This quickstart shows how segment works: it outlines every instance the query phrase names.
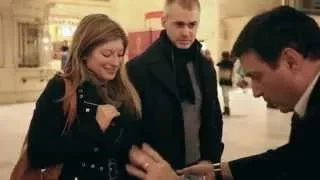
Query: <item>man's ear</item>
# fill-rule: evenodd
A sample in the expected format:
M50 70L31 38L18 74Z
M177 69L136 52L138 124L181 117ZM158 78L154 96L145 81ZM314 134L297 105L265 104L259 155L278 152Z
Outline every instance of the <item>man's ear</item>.
M296 51L295 49L291 48L286 48L284 49L283 50L281 54L282 58L282 59L291 71L295 72L300 71L301 67L302 69L302 64L304 60L304 59L303 55Z
M164 29L166 29L166 24L168 17L167 19L167 15L163 15L161 18L161 24Z

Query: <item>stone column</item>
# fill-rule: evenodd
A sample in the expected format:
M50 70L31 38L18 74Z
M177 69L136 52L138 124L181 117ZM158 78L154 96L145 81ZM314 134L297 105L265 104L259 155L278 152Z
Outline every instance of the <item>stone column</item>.
M2 65L3 68L15 68L14 53L14 38L12 38L16 35L14 32L14 18L12 13L10 9L4 10L1 17L1 29L0 31L2 31L0 35L1 42L2 42L0 46L2 53L2 55L0 55L1 58L3 58Z

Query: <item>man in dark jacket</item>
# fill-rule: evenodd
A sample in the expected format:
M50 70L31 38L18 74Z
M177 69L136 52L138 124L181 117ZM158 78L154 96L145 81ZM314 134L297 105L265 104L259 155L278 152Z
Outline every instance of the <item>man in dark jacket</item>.
M165 6L164 15L162 19L162 24L165 29L161 33L159 39L154 42L143 54L130 61L127 66L129 76L139 93L142 101L143 111L143 125L145 142L150 144L175 168L182 168L194 163L203 162L219 162L223 151L222 134L222 117L220 107L217 96L217 90L216 73L211 62L206 59L201 53L201 45L195 38L199 21L200 9L200 5L198 0L183 1L179 0L167 0Z

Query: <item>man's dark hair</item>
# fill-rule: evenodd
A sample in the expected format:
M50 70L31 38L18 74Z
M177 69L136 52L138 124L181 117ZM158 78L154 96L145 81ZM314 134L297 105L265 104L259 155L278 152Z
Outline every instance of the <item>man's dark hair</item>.
M262 59L264 61L271 65L276 65L279 57L283 49L288 47L294 49L305 57L313 60L320 58L320 30L318 25L314 19L303 13L289 6L281 6L256 16L251 19L240 33L233 47L232 52L235 56L239 57L245 53L250 52L256 52Z

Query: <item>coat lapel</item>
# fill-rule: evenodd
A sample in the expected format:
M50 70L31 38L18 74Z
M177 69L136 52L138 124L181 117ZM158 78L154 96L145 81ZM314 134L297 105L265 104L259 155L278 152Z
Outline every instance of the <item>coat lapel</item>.
M215 83L216 83L214 74L212 66L212 64L208 62L206 62L207 60L203 58L199 57L200 58L196 61L195 68L196 69L199 76L198 77L198 82L200 82L200 87L201 85L202 91L203 99L208 102L212 102L213 98L213 92L215 92L213 88L211 87L215 87L217 86L212 84Z
M162 60L158 59L149 64L149 69L152 75L166 88L178 99L179 99L176 83L176 80L175 75L167 61L163 59Z

